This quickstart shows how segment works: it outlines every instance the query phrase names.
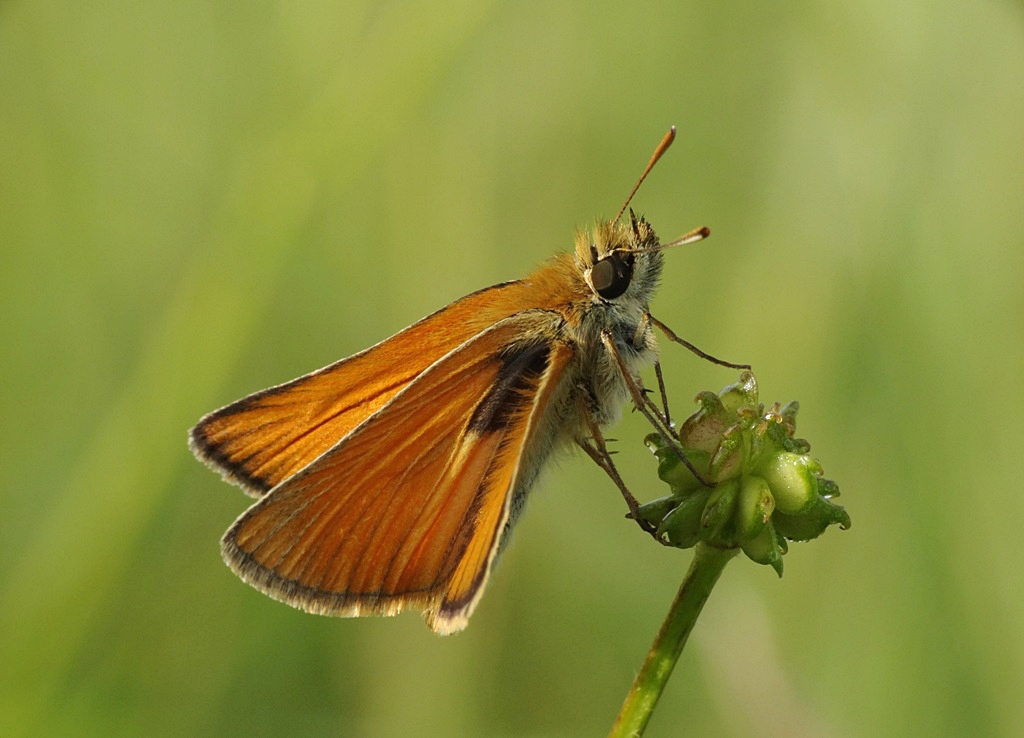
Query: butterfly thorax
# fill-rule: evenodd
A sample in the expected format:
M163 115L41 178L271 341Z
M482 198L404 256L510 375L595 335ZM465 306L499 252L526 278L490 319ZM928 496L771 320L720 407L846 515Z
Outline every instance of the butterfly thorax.
M576 423L556 423L565 441L586 437L588 432L577 405L582 402L598 425L605 426L616 422L628 397L628 390L620 369L602 339L602 333L608 333L634 378L657 359L656 340L646 319L650 299L658 283L663 261L657 236L647 222L631 214L630 223L599 222L590 230L577 232L574 255L564 254L535 271L525 282L536 287L536 294L548 296L548 300L536 303L539 309L556 311L564 317L557 339L571 345L573 357L561 381L559 419L579 419Z

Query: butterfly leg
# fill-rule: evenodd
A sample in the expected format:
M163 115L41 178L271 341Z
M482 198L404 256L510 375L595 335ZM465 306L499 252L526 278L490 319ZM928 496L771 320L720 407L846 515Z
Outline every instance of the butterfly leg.
M658 383L662 403L661 414L661 419L666 427L672 427L666 388L660 362L655 361L654 367ZM634 334L632 344L638 349L644 346L647 341L652 317L649 312L645 312L642 317L642 321L638 324ZM647 392L646 388L642 391Z
M653 524L638 517L639 502L631 492L619 473L612 459L612 453L608 450L606 441L590 411L581 398L581 412L587 424L590 435L590 439L577 439L577 443L604 472L609 476L619 489L629 509L629 517L637 521L638 525L657 540L661 541Z
M660 361L656 361L654 367L661 397L663 413L665 423L669 428L673 427L671 421L666 387Z
M646 394L626 365L610 331L604 330L600 336L606 349L613 358L621 374L636 407L645 417L656 431L674 451L679 458L702 484L709 487L716 486L713 482L707 481L688 459L676 433L658 407Z

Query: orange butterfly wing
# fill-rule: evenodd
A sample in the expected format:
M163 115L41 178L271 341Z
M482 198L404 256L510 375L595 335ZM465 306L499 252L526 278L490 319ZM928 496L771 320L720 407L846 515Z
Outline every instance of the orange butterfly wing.
M482 591L508 518L522 459L551 441L534 437L574 353L570 344L557 339L564 318L555 311L529 310L496 322L396 390L392 381L374 395L375 412L349 432L340 442L270 491L237 520L221 542L225 559L244 580L271 596L311 612L337 615L392 614L411 608L424 609L430 627L443 634L463 628ZM334 419L337 406L352 402L346 398L324 414ZM351 424L351 411L332 423Z
M189 433L193 453L254 496L259 496L313 461L386 404L427 367L495 322L514 314L523 303L522 293L530 287L524 282L508 282L470 294L373 347L310 374L254 394L205 416Z

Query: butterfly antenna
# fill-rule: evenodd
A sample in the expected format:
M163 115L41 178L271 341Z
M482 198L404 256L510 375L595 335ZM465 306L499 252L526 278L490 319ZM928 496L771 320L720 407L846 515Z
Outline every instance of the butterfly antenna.
M633 189L628 196L613 221L613 223L618 222L634 196L647 176L661 157L673 143L676 132L675 126L672 126L657 147L648 163Z

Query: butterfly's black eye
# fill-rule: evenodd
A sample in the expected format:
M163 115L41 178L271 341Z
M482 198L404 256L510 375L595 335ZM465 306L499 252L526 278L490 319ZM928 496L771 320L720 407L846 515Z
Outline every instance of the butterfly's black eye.
M595 291L604 299L614 299L622 295L628 287L632 277L633 269L633 254L628 254L613 253L594 265L590 274L591 282Z

